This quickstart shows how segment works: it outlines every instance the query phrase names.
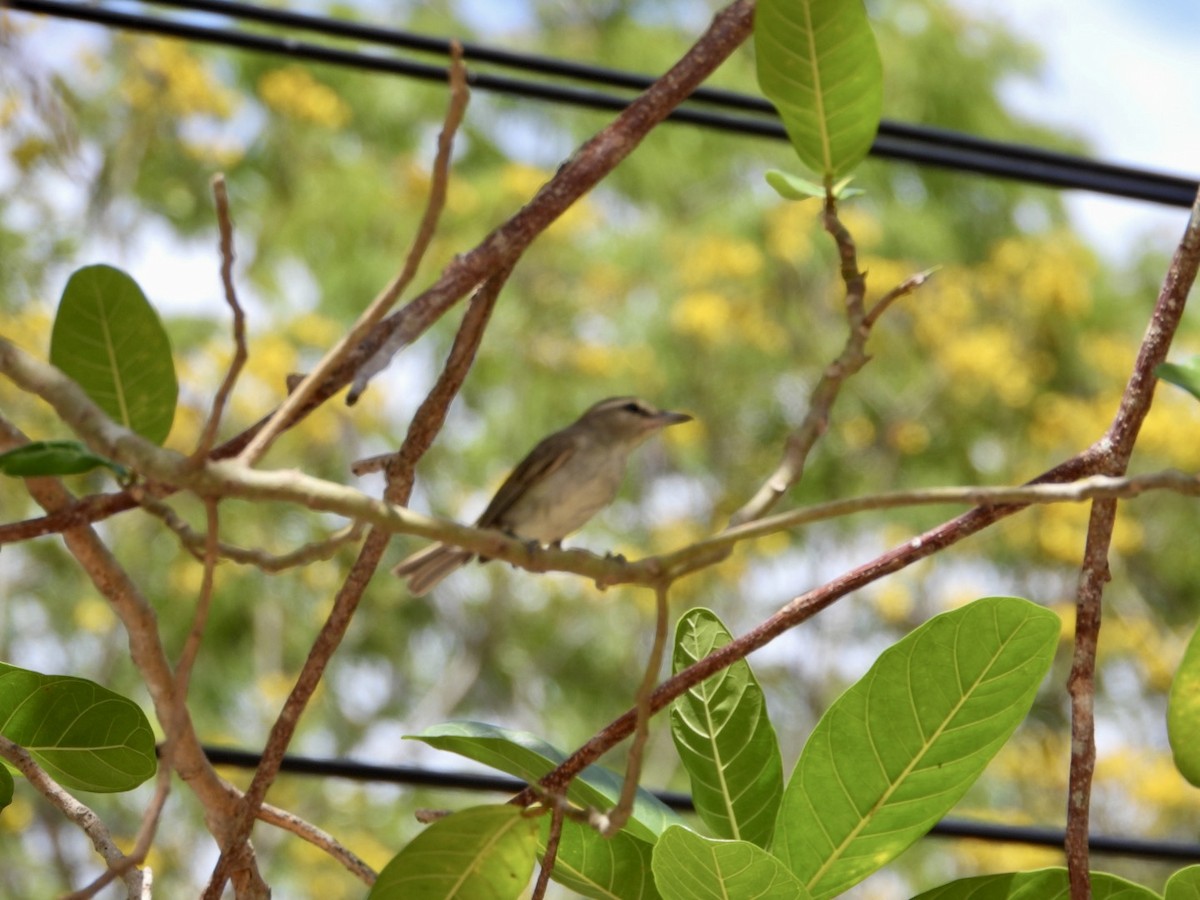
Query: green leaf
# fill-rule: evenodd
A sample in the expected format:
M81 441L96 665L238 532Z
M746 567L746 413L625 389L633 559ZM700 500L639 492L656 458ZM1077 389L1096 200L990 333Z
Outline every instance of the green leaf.
M826 192L825 186L781 170L773 169L767 171L764 176L767 183L779 193L784 199L800 201L810 199L824 199Z
M748 841L764 848L770 843L783 787L782 763L776 734L769 720L762 689L745 661L739 661L696 685L670 705L670 721L675 744L689 777L697 813L717 837ZM696 608L684 614L677 627L672 669L678 672L732 640L730 633L712 611Z
M1187 365L1168 363L1162 363L1155 368L1154 373L1156 377L1182 388L1192 394L1195 398L1200 399L1200 358L1195 358Z
M844 693L821 718L803 750L781 803L773 850L819 899L836 895L887 863L932 827L968 789L1025 715L1052 661L1061 627L1055 614L1020 598L990 597L935 617L883 653L863 678Z
M1167 900L1200 900L1200 866L1194 865L1175 872L1166 883L1163 897Z
M879 124L882 108L882 68L879 53L861 0L759 0L754 25L758 80L763 93L777 107L791 142L801 161L828 183L849 170L867 155Z
M13 777L5 767L0 766L0 811L11 804L13 795L14 785Z
M609 838L604 838L589 826L565 819L551 879L582 896L602 900L658 900L660 895L655 887L651 870L652 844L634 837L626 829ZM539 837L539 859L543 856L550 818L545 815Z
M1170 690L1167 713L1168 738L1173 751L1176 767L1187 780L1194 785L1200 786L1200 628L1192 636L1174 676Z
M417 735L406 735L407 739L419 740L431 746L467 757L534 784L564 761L566 754L532 734L509 730L478 722L453 722L434 726ZM617 774L593 764L586 768L568 787L568 798L581 806L606 811L615 805L620 795L622 780ZM679 821L679 817L653 795L639 788L632 816L626 826L632 835L653 843L666 827Z
M372 900L505 900L520 898L527 887L533 870L538 822L518 808L508 805L489 805L466 809L436 821L417 836L383 868L368 896Z
M780 861L756 845L743 841L729 841L705 838L681 826L671 826L662 836L654 848L653 869L657 886L664 900L725 900L732 897L741 900L804 900L811 895Z
M70 440L52 440L31 442L0 455L0 473L16 477L57 476L83 473L99 467L107 467L123 479L128 473L128 469L91 452L81 442Z
M129 275L111 266L93 265L78 270L68 279L51 332L50 362L76 381L93 401L115 421L155 443L162 444L171 429L177 400L178 386L168 337L158 316L135 281Z
M155 740L150 724L141 709L130 700L85 679L42 674L0 663L0 734L25 748L54 779L69 790L112 792L132 790L156 772Z
M1070 894L1067 869L1063 868L1050 868L1041 870L980 876L958 880L920 894L912 900L1068 900ZM1159 900L1159 895L1149 889L1109 874L1092 872L1090 876L1093 900Z

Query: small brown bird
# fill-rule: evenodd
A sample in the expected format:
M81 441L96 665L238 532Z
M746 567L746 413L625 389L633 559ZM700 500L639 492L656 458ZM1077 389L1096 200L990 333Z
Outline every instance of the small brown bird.
M594 404L574 424L543 439L509 475L476 523L477 527L494 528L520 538L556 546L615 498L631 452L652 435L665 427L690 421L691 415L660 410L634 397L613 397ZM473 559L473 552L438 543L409 556L392 570L395 575L406 578L412 595L422 596L453 571Z

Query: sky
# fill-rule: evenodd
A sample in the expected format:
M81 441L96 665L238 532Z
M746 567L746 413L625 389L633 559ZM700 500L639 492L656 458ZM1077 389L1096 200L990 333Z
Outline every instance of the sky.
M1200 76L1200 0L1004 0L947 0L976 16L998 19L1043 50L1044 65L1040 79L1011 82L1005 90L1005 101L1024 116L1086 138L1096 158L1174 174L1200 177L1200 104L1191 93ZM208 309L219 290L213 270L211 241L183 245L163 227L149 228L124 248L92 247L92 252L135 271L150 296L182 311ZM1135 256L1147 246L1169 252L1180 234L1187 214L1185 210L1073 191L1065 198L1079 231L1115 263ZM484 5L495 28L508 10L509 28L522 24L511 12L524 5L487 0L459 0L459 7L468 16ZM97 34L93 27L54 22L44 33ZM697 31L718 0L683 6L695 13ZM503 28L499 26L494 43L504 46ZM885 15L890 2L875 6ZM296 1L299 9L312 5Z
M958 6L977 15L996 17L1043 50L1043 77L1036 83L1014 84L1004 97L1014 110L1045 124L1066 128L1090 141L1095 158L1172 174L1200 177L1200 104L1194 92L1200 78L1200 2L1193 0L1044 0L952 0ZM1078 227L1090 241L1119 260L1149 241L1165 250L1172 247L1184 228L1186 210L1068 191L1067 203Z

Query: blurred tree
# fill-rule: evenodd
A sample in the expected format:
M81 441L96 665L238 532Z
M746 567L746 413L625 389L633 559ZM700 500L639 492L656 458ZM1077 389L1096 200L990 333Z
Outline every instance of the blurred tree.
M226 421L227 434L245 427L282 399L286 374L308 368L396 270L421 212L445 88L263 55L76 27L5 12L0 59L0 298L6 338L44 354L51 306L70 268L115 253L137 274L197 241L216 247L207 179L221 169L231 185L243 290L250 297L251 361ZM795 168L787 147L670 124L658 129L616 172L530 249L505 289L475 367L440 441L420 465L415 507L471 521L509 468L535 441L602 396L635 392L699 419L638 459L621 500L573 543L633 555L668 549L720 527L775 464L786 432L804 413L808 389L844 339L835 253L818 226L815 205L781 204L760 178L767 167ZM876 333L873 363L850 384L794 498L795 504L904 486L1021 481L1096 439L1113 411L1162 268L1141 262L1119 273L1076 238L1054 191L875 160L856 179L867 195L844 209L876 292L923 268L942 266L932 285L896 308ZM476 718L534 731L562 748L575 745L629 705L643 660L649 611L641 591L598 592L573 577L536 577L495 564L458 573L433 597L415 601L384 576L376 580L292 747L296 753L455 766L399 737L448 718ZM754 658L790 765L820 710L886 645L933 613L983 593L1023 593L1067 615L1086 521L1083 509L1056 506L1034 511L841 604ZM1167 760L1160 711L1200 577L1179 534L1190 511L1181 499L1122 507L1103 709L1114 742L1102 766L1095 830L1179 836L1196 810ZM333 561L273 576L225 563L191 694L192 713L207 743L260 747L353 554L345 549ZM886 117L1067 150L1080 143L1019 120L999 100L1004 79L1037 77L1036 54L998 27L931 0L870 5L886 67ZM655 74L670 65L711 14L708 3L529 3L334 5L331 13ZM516 210L606 115L478 93L466 117L444 220L419 283ZM143 700L119 625L55 539L40 539L0 555L0 659L49 671L68 670ZM857 519L764 540L679 588L676 604L713 606L738 633L796 594L943 517L942 509L893 512L874 528ZM351 409L331 403L281 440L266 463L346 481L351 460L393 447L440 364L459 317L451 314ZM966 800L968 811L1019 822L1058 822L1066 762L1062 673L1056 674L1026 728ZM283 778L270 799L317 822L378 867L416 830L412 809L457 803L440 795ZM93 870L81 836L20 798L1 818L0 886L10 896L49 896ZM201 570L155 519L129 512L105 524L105 534L155 602L169 651L182 645ZM169 319L186 405L168 445L190 449L230 351L213 250L211 303ZM150 862L164 896L186 896L207 874L212 858L193 799L178 791ZM259 829L260 859L281 896L339 896L355 891L352 879L302 842ZM227 503L222 510L224 540L281 551L322 536L332 521ZM1140 448L1139 466L1196 469L1195 404L1164 390ZM1012 860L939 844L936 862L920 850L878 883L889 897L962 873L1012 866ZM0 381L0 409L35 437L65 436L50 414ZM653 742L648 784L682 788L665 733ZM132 835L146 794L105 800L110 824ZM748 49L717 74L716 85L752 92L754 67ZM0 491L4 522L37 514L21 491ZM202 507L182 496L171 505L198 526ZM100 475L78 480L79 493L104 489ZM1112 869L1151 879L1134 863ZM170 314L172 296L151 297Z

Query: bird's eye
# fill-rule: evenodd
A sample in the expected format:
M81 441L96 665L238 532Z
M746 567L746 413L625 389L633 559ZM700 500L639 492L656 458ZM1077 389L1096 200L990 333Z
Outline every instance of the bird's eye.
M646 415L646 411L636 402L631 402L626 404L622 408L623 410L640 415Z

